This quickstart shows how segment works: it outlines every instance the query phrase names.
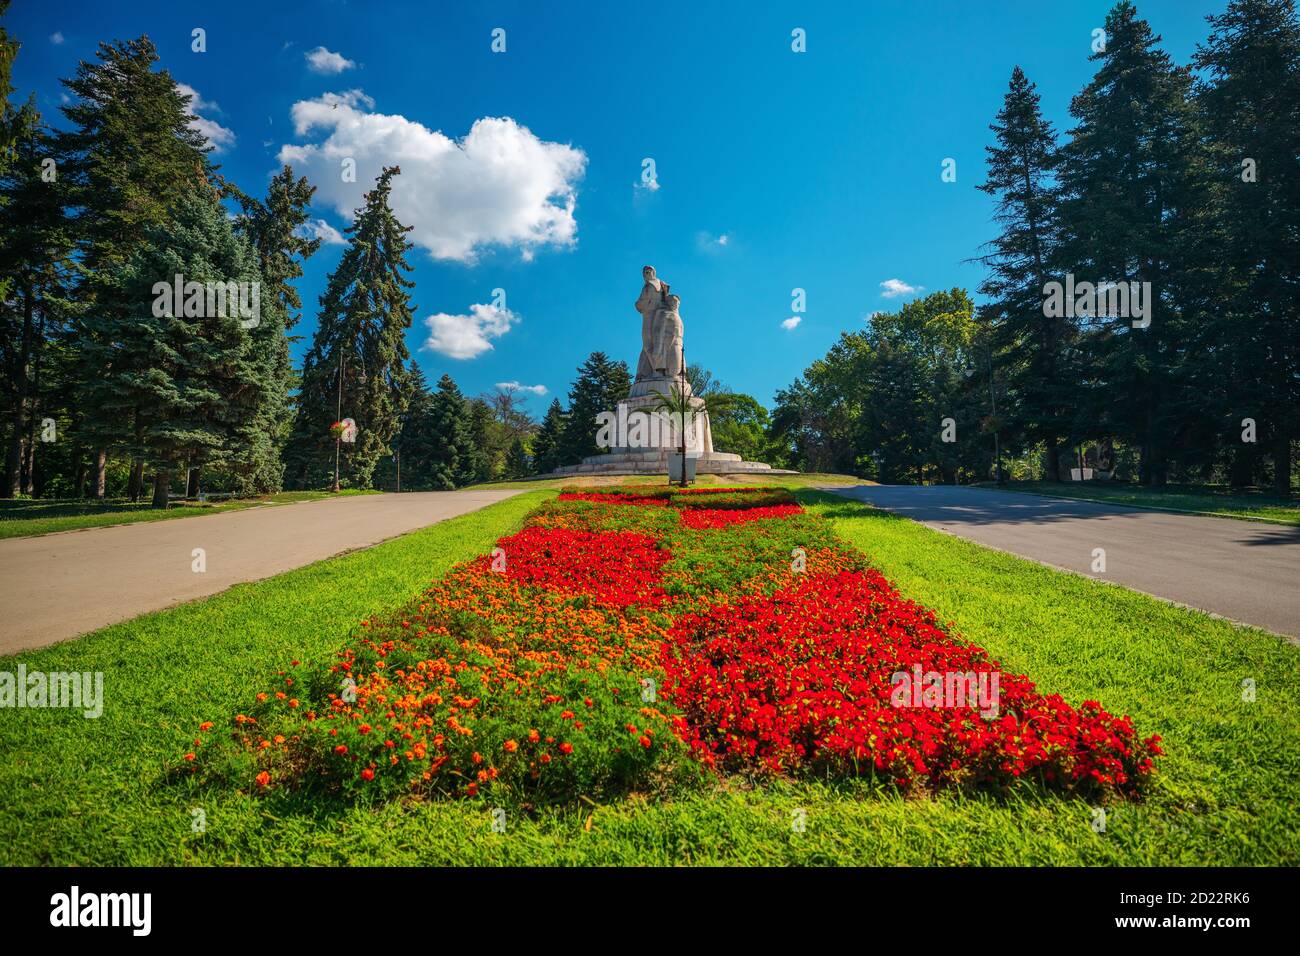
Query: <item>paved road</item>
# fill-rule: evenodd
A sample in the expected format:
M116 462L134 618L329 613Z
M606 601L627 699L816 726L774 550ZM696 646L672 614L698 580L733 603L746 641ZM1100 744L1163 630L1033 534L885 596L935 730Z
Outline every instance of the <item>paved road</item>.
M161 521L61 533L37 537L0 540L0 595L5 609L0 624L0 655L46 645L149 612L220 592L237 583L262 579L476 510L520 493L500 490L468 490L462 491L354 496ZM206 572L195 573L192 554L197 547L205 551Z
M982 544L1115 583L1300 639L1300 527L1136 509L1122 506L1010 492L947 486L858 486L841 493ZM1106 571L1102 574L1091 571L1096 547L1105 549Z

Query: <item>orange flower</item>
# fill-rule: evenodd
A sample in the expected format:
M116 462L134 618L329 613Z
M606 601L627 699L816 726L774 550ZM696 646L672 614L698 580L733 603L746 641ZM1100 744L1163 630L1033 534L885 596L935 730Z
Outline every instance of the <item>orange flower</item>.
M515 740L511 739L504 742L504 748L508 753L512 753L518 750L518 744Z
M200 731L205 732L211 729L213 724L210 720L205 722L201 723L199 727Z
M184 759L187 761L194 761L196 758L196 753L191 752L184 755Z
M374 770L370 768L365 768L361 773L362 780L369 781L374 780Z
M340 744L334 747L334 752L339 755L345 755L348 751L347 745Z
M573 747L571 743L567 742L563 742L558 746L561 752L567 755L573 753Z
M257 775L255 779L258 786L263 788L269 785L270 781L270 774L266 771L262 771Z

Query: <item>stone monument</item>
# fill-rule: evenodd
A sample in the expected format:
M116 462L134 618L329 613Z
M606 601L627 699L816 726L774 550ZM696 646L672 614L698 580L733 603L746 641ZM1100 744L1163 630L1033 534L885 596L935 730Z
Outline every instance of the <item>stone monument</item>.
M607 414L600 437L608 436L606 453L587 458L580 464L558 468L553 474L667 474L670 456L681 455L681 424L658 408L665 399L681 393L695 410L685 423L687 456L696 460L696 473L718 474L773 471L768 464L743 461L739 455L714 451L706 400L693 395L689 381L682 375L684 328L680 313L680 299L650 265L642 268L643 288L634 305L641 318L641 350L629 395Z

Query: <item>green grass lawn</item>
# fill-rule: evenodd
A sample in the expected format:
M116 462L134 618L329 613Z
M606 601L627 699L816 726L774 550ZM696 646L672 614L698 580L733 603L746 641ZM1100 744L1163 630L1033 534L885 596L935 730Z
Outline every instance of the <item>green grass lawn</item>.
M37 500L0 500L0 539L36 535L87 528L178 518L265 506L271 506L336 497L331 491L295 491L263 496L216 502L173 502L168 509L153 509L147 499L136 503L122 498L100 501L81 499ZM373 494L378 492L344 489L339 495Z
M474 800L396 801L368 806L203 786L170 773L198 721L236 712L291 658L321 659L344 642L357 620L379 609L399 605L454 563L486 551L552 492L541 489L374 547L0 662L0 669L103 670L107 703L98 721L57 710L0 710L0 864L668 864L1200 864L1297 865L1300 847L1293 810L1300 795L1300 647L1129 591L1043 567L826 493L803 491L799 496L898 585L905 595L935 607L964 636L1073 703L1098 698L1111 712L1132 714L1141 734L1160 733L1168 752L1147 803L1109 806L1104 834L1093 831L1093 808L1079 799L966 797L902 799L853 783L777 783L756 787L737 779L661 801L635 797L603 805L585 803L509 819L505 833L492 833L489 804ZM1258 699L1242 701L1241 681L1255 679ZM192 832L193 810L207 818L204 833ZM796 810L806 812L806 831L791 830Z
M1102 482L1072 483L1039 481L1035 482L1009 482L1005 490L1144 507L1211 514L1218 516L1292 524L1300 524L1300 502L1295 499L1283 500L1262 492L1237 491L1207 486L1170 485L1164 488L1146 488L1125 483L1115 484Z

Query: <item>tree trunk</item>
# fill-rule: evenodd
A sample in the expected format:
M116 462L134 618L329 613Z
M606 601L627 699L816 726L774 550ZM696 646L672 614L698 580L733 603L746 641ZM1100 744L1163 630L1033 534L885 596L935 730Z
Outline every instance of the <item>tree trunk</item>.
M22 471L25 458L24 436L30 387L30 366L34 332L33 313L33 294L29 283L24 281L22 285L23 313L23 326L10 398L12 403L11 422L12 436L6 462L6 479L4 485L4 497L15 498L23 488Z
M104 500L106 491L106 474L107 452L103 447L96 452L94 468L95 473L94 480L94 497L99 500Z
M15 402L12 410L11 421L12 434L6 458L5 475L1 497L11 499L17 497L21 490L21 469L23 454L22 412L19 403Z
M186 496L187 500L195 500L199 497L200 491L200 468L190 468L188 472Z
M1244 488L1254 484L1254 476L1255 454L1253 446L1243 443L1234 450L1229 470L1229 483L1232 488Z
M133 502L137 502L143 492L144 484L144 464L143 460L136 457L133 461L128 484L128 494Z
M29 415L27 433L22 461L22 489L24 494L32 496L34 487L36 462L35 449L37 442L34 425L34 418Z
M1047 480L1051 482L1061 482L1060 459L1060 446L1059 439L1054 436L1047 439Z
M1273 485L1274 493L1277 497L1284 498L1290 496L1291 472L1291 444L1289 435L1284 431L1275 440L1275 444L1273 456L1274 462L1274 478Z
M166 509L169 504L169 495L170 475L166 469L160 468L156 471L154 478L154 486L152 502L152 507Z

